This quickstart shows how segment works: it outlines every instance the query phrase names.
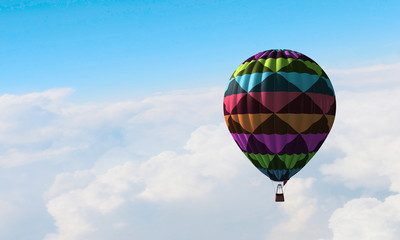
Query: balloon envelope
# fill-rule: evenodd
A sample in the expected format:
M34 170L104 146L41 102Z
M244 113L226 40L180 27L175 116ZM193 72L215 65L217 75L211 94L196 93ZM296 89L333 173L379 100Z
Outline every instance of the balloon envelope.
M327 75L317 63L310 58L298 52L290 50L279 50L275 49L258 53L244 61L236 70L230 78L224 97L224 113L227 126L236 143L250 161L264 174L274 181L286 181L302 169L310 160L318 150L326 138L334 122L336 107L335 93L332 85Z

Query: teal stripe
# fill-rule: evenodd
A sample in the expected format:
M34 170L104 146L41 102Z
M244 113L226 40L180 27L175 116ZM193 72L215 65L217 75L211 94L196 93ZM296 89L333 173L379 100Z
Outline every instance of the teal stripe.
M233 78L229 80L227 85L226 86L225 93L227 91L232 80L233 81L236 79L234 78Z
M321 78L325 80L329 88L334 92L333 86L330 80L326 78L321 76Z
M278 73L301 90L302 92L306 92L320 77L320 76L306 73L288 72L278 72Z
M253 88L264 80L264 79L273 74L275 74L275 72L265 72L263 73L258 73L246 74L241 76L237 76L235 79L238 84L247 92L248 92Z
M322 78L327 84L329 88L333 91L333 87L329 79L324 77L312 74L305 73L289 72L276 72L279 74L291 83L298 87L302 92L306 92L313 84L317 82L319 78ZM277 73L273 72L265 72L263 73L255 73L242 75L232 79L228 83L226 89L227 90L230 82L235 80L247 93L253 88L264 80L269 76Z

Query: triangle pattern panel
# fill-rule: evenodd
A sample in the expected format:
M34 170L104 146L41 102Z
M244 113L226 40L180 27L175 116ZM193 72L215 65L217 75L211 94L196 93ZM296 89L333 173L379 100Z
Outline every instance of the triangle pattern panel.
M313 93L307 92L306 95L310 97L314 103L320 107L324 114L327 114L330 110L332 105L335 101L335 97L333 96L317 93Z
M229 96L234 94L247 93L235 80L234 78L233 80L231 80L226 91L225 92L224 97Z
M290 113L289 114L283 113L285 114L276 114L278 117L284 121L290 126L297 132L300 133L305 131L310 128L312 124L320 120L323 115L324 114L304 114L298 113L300 114Z
M242 71L248 67L251 63L256 61L257 60L252 60L250 61L246 61L244 62L237 68L233 74L233 77L236 77L238 73Z
M318 93L325 94L327 95L334 96L334 93L330 87L329 89L329 87L326 80L325 81L323 77L321 77L305 92Z
M293 167L295 169L300 169L304 167L308 162L311 159L308 153L303 159L296 161Z
M242 128L240 124L234 121L233 120L231 116L229 116L227 120L227 125L230 133L251 133Z
M259 73L247 74L240 76L236 76L235 80L241 87L243 89L247 92L248 92L253 88L271 75L275 74L277 73L271 72L262 72L264 73Z
M230 82L234 77L236 71L233 73L232 73L231 77L229 79Z
M244 151L245 156L251 161L254 166L260 169L261 168L265 168L267 167L263 162L258 160L258 159L253 156L255 155L248 154L245 152Z
M284 181L289 180L290 177L297 173L300 169L296 170L292 169L286 170L288 169L272 169L258 168L264 175L268 176L271 180L276 181Z
M321 76L326 82L326 83L332 92L334 93L334 89L332 84L328 77L322 76Z
M243 97L242 97L235 107L232 109L231 114L236 114L255 113L271 113L273 112L262 105L262 104L253 98L248 94L247 94Z
M247 152L247 147L248 139L250 135L250 134L233 133L231 133L232 136L235 141L238 145L241 150L245 152Z
M270 118L269 118L261 124L260 125L260 126L255 129L253 133L256 134L299 134L293 128L274 114L272 114Z
M259 61L254 61L256 62L251 62L247 67L236 74L236 78L237 76L241 76L247 74L259 73L270 72L275 72L269 68L265 66L264 65L263 63Z
M302 137L300 136L302 135L298 135L294 140L287 144L286 145L279 154L279 155L288 154L288 155L295 154L308 153L308 148L306 143Z
M311 134L322 133L329 133L330 130L328 125L328 121L325 115L323 115L320 120L319 120L311 125L310 128L303 132L301 133L304 134L308 134L313 133Z
M272 160L275 155L265 154L257 154L244 152L245 156L246 156L250 159L254 159L258 161L263 168L267 168L269 164Z
M320 142L325 140L328 134L329 133L319 133L315 134L301 134L302 137L306 143L308 148L308 152L313 152L314 150Z
M279 170L283 169L287 169L285 162L280 159L276 154L270 163L269 162L268 169L279 169Z
M312 69L312 71L313 71L319 76L321 76L323 74L323 70L322 69L317 63L308 61L301 60L297 60L305 64L308 68Z
M236 122L240 124L242 128L249 132L253 132L257 127L272 115L272 113L263 113L259 114L241 114L231 115L232 119Z
M282 150L286 145L287 144L292 141L296 138L297 134L282 134L284 135L278 134L255 134L254 137L259 141L266 145L274 154L276 154L282 151Z
M280 91L295 92L301 92L301 90L291 83L285 78L281 75L277 73L273 73L267 77L261 82L253 87L249 92L276 92Z
M329 79L329 78L323 69L321 68L322 71L321 76L322 77L323 77L327 79ZM331 89L333 90L333 85Z
M268 149L266 145L259 141L252 135L250 135L248 139L247 147L246 148L246 152L250 153L261 154L273 154L273 152L269 149Z
M226 110L226 106L224 103L223 106L224 116L229 115L227 114L231 114Z
M309 154L302 154L304 153L300 154L285 155L283 156L287 156L285 160L285 162L287 165L289 169L291 169L295 168L296 164L301 161L306 157L312 158L311 157L313 156L308 153Z
M265 66L272 70L273 72L277 72L280 69L290 64L292 62L296 60L292 58L269 58L267 59L260 59L259 62L260 62Z
M286 181L288 180L300 171L302 168L292 168L294 169L289 169L289 178L286 180L287 179L283 180Z
M239 94L235 94L224 97L223 101L225 106L226 106L226 111L228 112L232 112L233 109L238 103L247 93L237 93Z
M336 111L336 101L334 101L329 110L326 114L327 115L335 115Z
M292 169L295 164L309 154L302 153L300 154L291 154L277 155L281 160L285 162L286 168L287 169Z
M264 106L269 109L273 112L277 112L286 105L292 101L302 93L300 92L250 92L249 95L250 95Z
M319 75L318 73L311 68L308 67L304 62L300 61L294 61L288 65L287 66L280 69L279 68L279 72L290 72L305 73L315 75Z
M323 114L323 111L319 108L309 96L303 93L302 94L298 96L298 97L288 104L277 113L300 113L319 114Z
M321 140L312 151L313 153L314 151L314 154L318 151L326 139L326 138L322 140Z
M333 115L325 115L326 119L327 117L328 123L328 125L329 131L332 127L334 122L335 116Z
M306 73L288 72L278 72L278 74L285 78L288 81L297 87L302 92L307 92L305 91L311 87L311 86L317 82L320 77L318 75L314 75Z

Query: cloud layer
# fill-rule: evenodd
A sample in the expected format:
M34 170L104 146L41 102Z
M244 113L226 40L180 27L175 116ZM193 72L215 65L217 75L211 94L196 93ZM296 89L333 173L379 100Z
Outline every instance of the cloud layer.
M50 240L73 239L205 239L238 238L243 239L294 239L299 235L312 239L395 239L399 235L400 215L400 181L397 157L400 153L399 122L400 85L393 79L400 74L397 64L383 66L332 72L331 79L339 79L337 118L331 134L317 156L320 161L314 161L306 168L312 173L320 170L320 175L298 175L289 181L285 193L287 201L279 206L273 202L274 189L264 176L256 170L240 151L227 131L222 115L222 88L200 89L157 94L138 101L75 103L68 101L72 89L56 89L19 96L6 94L0 97L0 140L1 144L0 165L3 178L0 206L0 215L10 221L0 221L1 239L23 239L27 236L17 232L20 225L27 225L34 238ZM375 86L344 91L358 86L362 76L368 72L371 76L367 83ZM384 84L379 84L379 79L373 76L387 76Z

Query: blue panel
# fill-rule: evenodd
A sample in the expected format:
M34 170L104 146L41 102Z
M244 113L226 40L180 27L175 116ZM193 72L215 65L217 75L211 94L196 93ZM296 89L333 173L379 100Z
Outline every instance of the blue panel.
M276 72L282 76L297 87L303 92L307 91L320 77L321 76L306 73L288 72Z
M276 169L268 169L258 168L261 172L270 178L271 180L276 181L284 181L288 180L294 175L301 170L301 168L293 169L280 169L282 170Z
M247 92L248 92L253 88L264 80L264 79L273 74L275 74L275 72L265 72L263 73L258 73L246 74L241 76L237 76L235 79L238 84Z

